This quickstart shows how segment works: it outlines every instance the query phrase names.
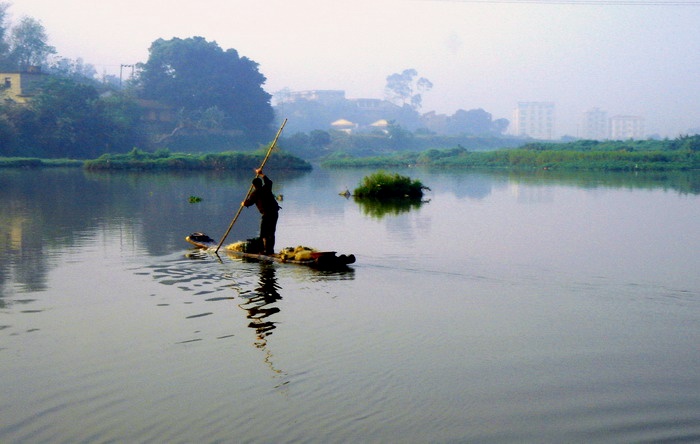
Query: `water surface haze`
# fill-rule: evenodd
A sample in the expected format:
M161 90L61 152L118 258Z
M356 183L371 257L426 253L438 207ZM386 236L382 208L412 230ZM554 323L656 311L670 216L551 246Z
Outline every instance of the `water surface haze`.
M247 174L90 174L77 169L0 170L0 252L0 373L4 376L0 401L0 442L40 442L553 442L700 442L700 234L700 179L697 173L631 174L585 174L399 170L430 187L423 204L381 209L338 195L356 186L370 170L317 170L307 173L268 172L282 197L277 247L303 245L355 255L358 261L345 271L323 272L289 264L263 263L193 250L183 237L200 230L217 239L224 233L251 181ZM246 239L257 234L259 216L253 207L243 211L227 241Z

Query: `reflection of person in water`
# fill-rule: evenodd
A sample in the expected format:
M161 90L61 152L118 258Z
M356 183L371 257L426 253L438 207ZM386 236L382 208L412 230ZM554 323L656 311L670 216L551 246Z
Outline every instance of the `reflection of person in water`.
M267 346L267 336L271 335L276 326L275 322L271 321L269 317L280 311L279 307L273 305L282 299L278 291L280 288L277 282L274 265L269 263L261 263L260 274L258 285L245 303L238 305L242 308L247 311L247 318L252 321L247 326L255 330L257 338L253 345L265 352L265 362L275 374L284 374L284 372L276 368L272 360L273 356L272 352Z
M273 306L276 302L282 299L278 291L280 287L277 282L274 265L266 263L261 265L261 269L259 281L254 293L245 303L239 306L248 312L247 318L251 320L249 327L255 329L260 342L256 344L260 347L265 345L265 337L270 335L276 327L275 323L267 319L272 315L280 311L279 307Z

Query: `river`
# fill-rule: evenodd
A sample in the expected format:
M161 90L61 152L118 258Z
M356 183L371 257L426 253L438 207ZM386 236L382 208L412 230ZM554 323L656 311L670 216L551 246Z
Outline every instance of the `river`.
M696 173L580 174L405 170L400 172L430 187L422 204L399 208L376 208L338 195L357 186L368 170L315 170L306 174L268 171L282 200L276 247L303 245L355 255L358 261L343 272L321 272L294 265L252 262L191 249L183 237L197 230L221 238L249 187L250 173L89 173L74 169L0 170L0 376L0 443L149 442L213 442L260 443L311 442L493 443L700 442L700 175ZM244 209L225 243L256 236L259 217L254 208Z

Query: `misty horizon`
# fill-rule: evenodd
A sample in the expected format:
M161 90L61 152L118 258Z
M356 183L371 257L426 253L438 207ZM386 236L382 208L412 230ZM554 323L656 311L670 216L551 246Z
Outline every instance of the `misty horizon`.
M58 55L91 63L99 73L117 74L121 65L148 61L148 47L159 38L202 36L255 61L268 81L262 86L271 94L281 90L344 90L350 98L384 98L385 77L411 67L435 85L424 97L421 111L450 115L459 110L483 109L496 118L512 119L517 102L554 102L556 109L556 136L577 136L582 114L596 107L612 115L642 116L646 134L672 138L700 128L700 86L696 80L700 59L700 3L588 1L444 1L392 0L376 2L361 0L346 8L336 4L273 1L262 4L236 0L223 5L214 0L203 0L193 9L191 2L174 1L165 10L159 2L148 1L101 4L79 0L66 0L60 10L41 0L24 0L8 8L12 23L25 15L41 20Z

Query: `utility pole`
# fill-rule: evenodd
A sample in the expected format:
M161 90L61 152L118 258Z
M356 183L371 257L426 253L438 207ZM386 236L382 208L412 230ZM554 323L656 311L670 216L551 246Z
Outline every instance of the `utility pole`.
M135 65L133 64L121 64L120 67L120 76L119 85L120 89L122 88L123 68L131 68L131 73L130 78L132 78L134 74L134 69Z

